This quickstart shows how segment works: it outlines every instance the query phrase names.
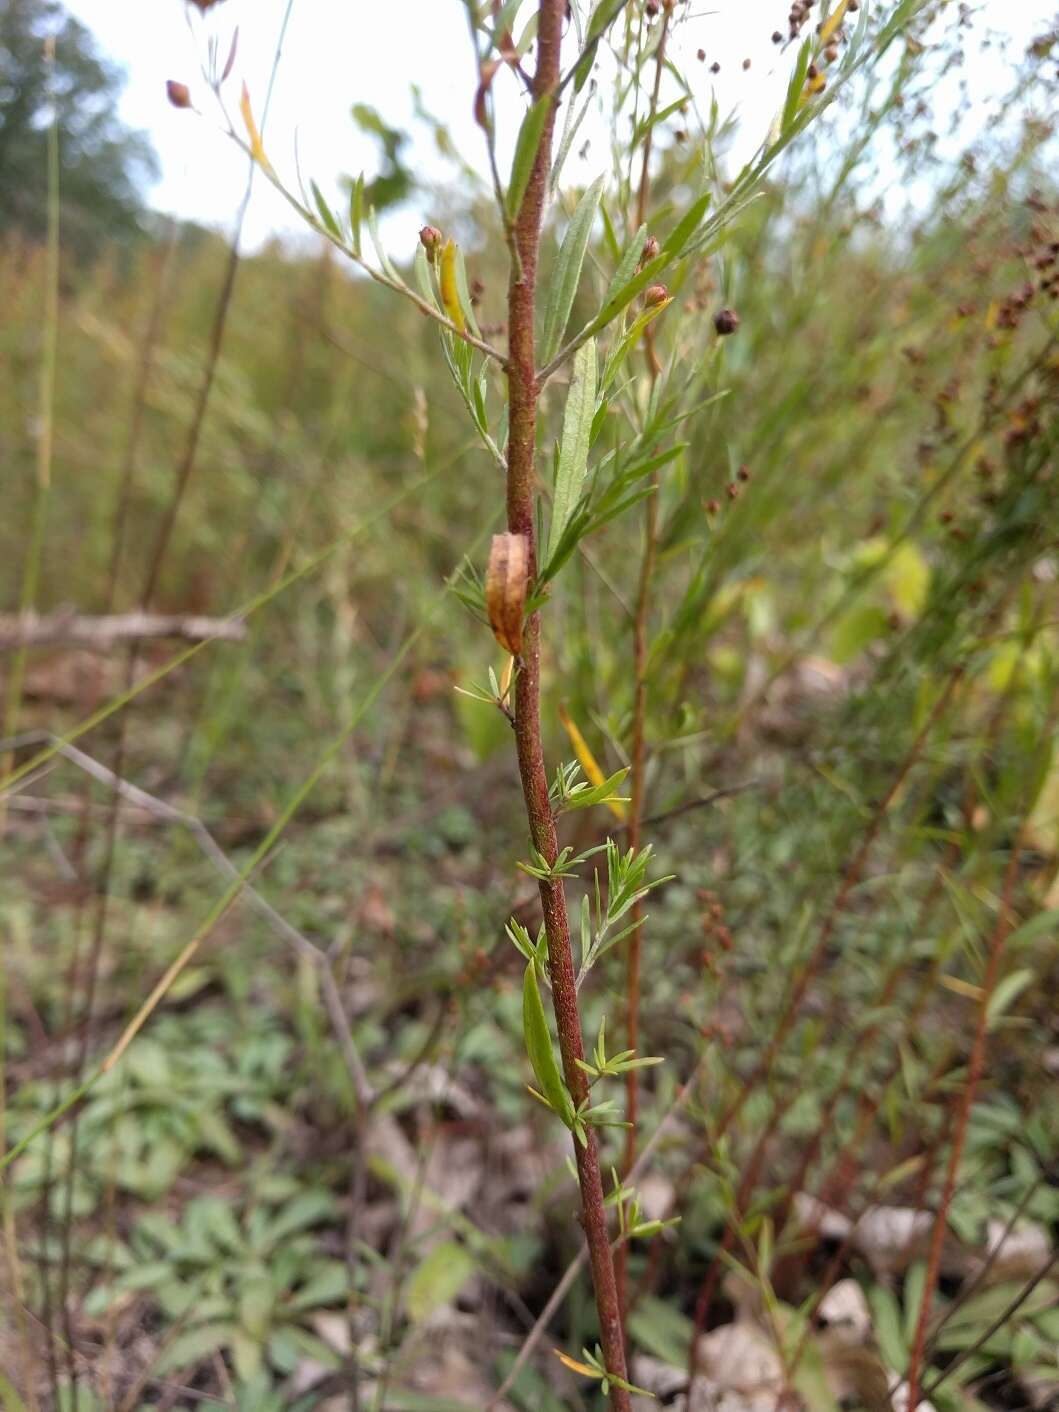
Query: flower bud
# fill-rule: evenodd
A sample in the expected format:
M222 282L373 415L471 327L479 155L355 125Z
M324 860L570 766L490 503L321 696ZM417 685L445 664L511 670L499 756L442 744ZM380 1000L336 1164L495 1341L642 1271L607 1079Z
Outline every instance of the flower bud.
M648 286L644 293L644 304L648 307L655 307L663 305L669 300L669 294L667 286L662 284Z
M658 239L652 235L648 235L645 241L641 258L641 263L646 263L656 258L660 250L660 245Z
M425 225L419 232L419 241L431 257L443 241L442 231L431 225Z
M192 105L190 91L187 85L179 81L169 79L166 83L167 98L171 105L178 109L189 109Z
M730 308L723 308L715 315L714 324L717 334L722 337L734 334L739 327L740 321L736 312Z

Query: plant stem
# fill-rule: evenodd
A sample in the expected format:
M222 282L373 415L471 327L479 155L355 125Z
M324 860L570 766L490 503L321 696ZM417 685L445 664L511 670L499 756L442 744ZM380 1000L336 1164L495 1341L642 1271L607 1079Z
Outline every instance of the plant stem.
M645 500L643 543L633 630L634 701L630 765L630 801L627 838L630 849L638 852L641 847L645 796L648 633L650 592L657 552L657 509L658 471L651 475L651 492ZM626 950L627 1048L639 1049L641 935L644 917L642 900L636 900L630 914L631 929ZM645 222L650 191L650 166L654 125L650 120L657 113L669 25L673 11L667 2L655 58L655 73L643 153L634 230ZM636 1161L639 1119L639 1069L633 1068L626 1073L626 1139L622 1171L626 1177ZM644 350L650 387L652 392L661 370L654 344L654 325L648 324L644 331ZM623 1319L627 1314L628 1245L622 1245L617 1258L617 1280Z
M931 1236L924 1287L909 1358L907 1408L914 1412L920 1402L920 1384L928 1330L940 1268L942 1249L971 1113L984 1068L990 1003L997 982L1006 939L1012 928L1012 897L1026 830L1024 818L1014 840L1006 872L999 913L988 947L988 956L966 1082L959 1096L954 1125L954 1134L942 1192Z
M509 438L507 456L507 517L509 533L525 535L529 548L529 574L536 573L534 526L534 464L539 388L536 369L534 325L538 253L555 115L554 103L545 123L529 182L514 226L517 261L513 260L508 295L509 353L508 360ZM540 721L540 620L536 612L525 623L522 659L515 686L515 738L521 782L533 846L551 864L559 852L555 823L549 800ZM597 1144L593 1130L589 1127L585 1146L574 1140L582 1207L581 1215L591 1265L604 1363L609 1373L627 1379L620 1307L608 1234ZM584 1053L563 881L548 879L539 884L548 943L552 995L565 1079L576 1107L588 1096L587 1079L578 1064ZM533 87L535 100L558 89L564 0L540 0L538 15L538 60ZM614 1412L630 1412L630 1394L612 1383L609 1401Z

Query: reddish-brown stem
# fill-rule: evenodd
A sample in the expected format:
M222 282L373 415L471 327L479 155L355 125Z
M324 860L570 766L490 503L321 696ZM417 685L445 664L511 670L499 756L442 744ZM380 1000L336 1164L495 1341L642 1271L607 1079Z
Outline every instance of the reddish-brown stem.
M1025 827L1024 820L1014 840L1006 872L999 915L990 940L973 1045L969 1063L967 1080L959 1096L954 1123L953 1138L942 1192L931 1236L924 1288L909 1359L907 1408L912 1412L919 1404L921 1375L927 1334L940 1267L942 1249L972 1108L984 1067L990 1001L996 986L1005 942L1011 929L1012 898Z
M517 258L512 261L508 300L509 351L508 358L509 439L507 453L507 519L509 532L527 537L531 578L536 570L534 526L534 464L539 388L536 369L534 325L539 244L554 125L554 104L545 125L531 175L513 228ZM550 864L558 854L556 827L549 799L540 722L540 619L534 612L525 624L520 668L516 676L514 729L520 775L533 847ZM581 1218L587 1242L600 1327L600 1341L606 1370L625 1381L627 1374L621 1316L608 1233L597 1143L590 1127L586 1144L574 1143L582 1205ZM577 1106L588 1094L587 1079L578 1062L584 1051L563 881L544 879L539 886L548 943L552 995L565 1080ZM538 15L538 60L533 87L536 100L558 88L564 0L540 0ZM613 1412L630 1412L630 1393L612 1383L609 1400Z
M657 499L658 479L655 471L645 506L644 538L633 629L634 698L630 766L630 804L627 836L629 847L636 852L641 848L645 793L648 630L651 585L657 550ZM641 977L641 935L644 916L642 902L637 900L630 913L631 928L626 953L627 1048L638 1051ZM626 1138L622 1173L627 1174L635 1164L638 1142L639 1114L639 1071L633 1067L626 1073ZM635 223L636 230L644 223L649 199L653 124L649 124L645 135ZM657 111L671 9L667 2L657 51L651 113ZM624 1244L617 1253L616 1266L619 1297L624 1320L628 1304L628 1248ZM649 323L644 333L644 351L652 388L661 370L654 345L654 328Z

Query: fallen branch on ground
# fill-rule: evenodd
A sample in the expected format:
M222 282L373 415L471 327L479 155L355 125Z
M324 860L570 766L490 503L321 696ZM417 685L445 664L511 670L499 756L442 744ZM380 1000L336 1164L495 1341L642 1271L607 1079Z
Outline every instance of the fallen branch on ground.
M213 638L231 641L243 641L246 635L245 623L237 619L187 615L169 615L138 612L116 615L81 615L67 609L43 615L34 612L0 615L0 652L23 647L80 647L104 652L120 642L138 639L178 638L189 641L201 641Z

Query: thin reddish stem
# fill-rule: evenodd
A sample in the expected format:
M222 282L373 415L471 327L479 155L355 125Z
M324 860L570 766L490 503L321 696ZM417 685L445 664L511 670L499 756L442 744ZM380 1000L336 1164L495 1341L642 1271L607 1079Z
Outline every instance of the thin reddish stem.
M527 537L531 580L537 569L534 524L534 465L539 389L536 367L534 328L540 234L552 145L555 104L547 118L530 179L514 225L515 250L508 291L509 353L508 357L509 439L507 453L507 519L509 532ZM556 827L549 799L540 721L540 619L535 612L525 623L522 655L515 685L515 737L520 775L533 845L548 863L554 862L558 852ZM607 1371L626 1381L627 1375L622 1325L607 1225L597 1143L591 1127L586 1145L574 1142L582 1206L581 1217L588 1248L600 1328L600 1342ZM540 895L548 940L553 1002L565 1079L576 1106L588 1096L587 1078L578 1063L584 1053L564 886L561 880L541 880ZM533 86L535 100L558 90L564 0L540 0L538 15L538 61ZM612 1383L610 1391L611 1412L631 1412L630 1393Z

